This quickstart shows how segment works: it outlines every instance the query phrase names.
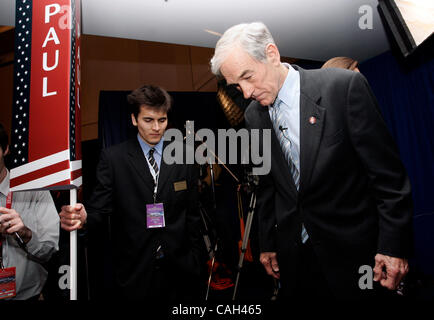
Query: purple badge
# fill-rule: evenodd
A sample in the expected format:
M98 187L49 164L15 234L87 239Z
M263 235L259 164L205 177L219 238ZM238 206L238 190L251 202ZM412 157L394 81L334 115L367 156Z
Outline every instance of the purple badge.
M147 215L147 228L160 228L165 227L164 210L163 203L158 203L156 204L148 204L146 205Z

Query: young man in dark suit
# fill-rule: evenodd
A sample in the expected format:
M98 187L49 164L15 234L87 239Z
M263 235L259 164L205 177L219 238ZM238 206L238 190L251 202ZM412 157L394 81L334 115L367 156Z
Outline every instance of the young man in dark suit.
M164 89L148 85L135 90L127 97L132 108L131 113L132 124L138 128L137 137L115 146L103 150L97 170L97 185L91 198L85 208L80 203L74 207L64 206L60 214L62 227L69 232L88 224L89 233L106 215L111 215L114 267L116 294L125 299L172 301L198 299L199 258L201 254L200 220L198 208L197 184L198 174L193 165L179 164L166 164L163 158L163 151L167 143L162 139L168 123L167 114L171 105L171 98Z
M378 110L376 101L365 78L360 73L339 69L307 70L281 62L279 51L267 27L263 23L239 24L227 30L218 42L211 63L213 73L226 79L227 84L236 86L251 103L245 114L246 125L250 128L271 130L271 172L260 177L257 204L261 252L260 259L268 274L281 281L283 294L293 297L357 298L375 295L385 287L394 290L408 271L407 259L410 252L411 236L412 204L409 180L399 157L397 149ZM370 290L368 265L373 267L373 278L380 283Z

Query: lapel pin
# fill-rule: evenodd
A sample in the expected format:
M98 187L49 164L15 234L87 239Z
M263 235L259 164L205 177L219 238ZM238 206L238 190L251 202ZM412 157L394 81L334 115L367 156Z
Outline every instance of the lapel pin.
M317 122L317 118L316 118L313 116L312 115L309 119L309 123L312 125L313 125Z

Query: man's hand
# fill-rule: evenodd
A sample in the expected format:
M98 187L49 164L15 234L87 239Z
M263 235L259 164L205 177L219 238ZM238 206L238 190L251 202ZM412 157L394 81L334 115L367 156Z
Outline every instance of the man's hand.
M265 268L266 272L274 278L276 279L280 279L280 275L279 266L276 257L276 252L264 252L260 254L260 261L263 265Z
M31 239L32 235L31 230L26 227L23 222L18 212L13 209L8 209L0 206L0 233L7 234L14 234L16 231L26 244Z
M78 203L74 206L63 206L61 211L59 214L60 218L61 228L67 231L73 231L79 229L81 229L86 222L87 218L87 213L83 205L83 204Z
M395 290L401 281L404 276L408 273L409 268L407 259L404 259L387 256L388 255L377 254L375 257L375 266L373 270L374 272L374 281L380 281L380 284L390 290Z

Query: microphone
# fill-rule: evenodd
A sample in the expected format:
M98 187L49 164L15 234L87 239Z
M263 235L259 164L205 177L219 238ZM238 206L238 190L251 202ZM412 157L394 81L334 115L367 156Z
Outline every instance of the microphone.
M279 128L279 130L283 132L283 131L288 129L289 128L285 128L280 125Z

